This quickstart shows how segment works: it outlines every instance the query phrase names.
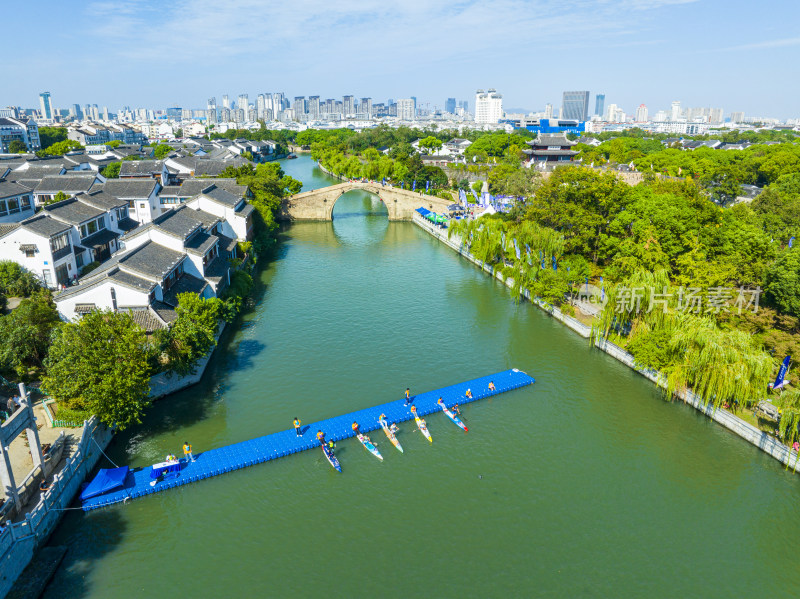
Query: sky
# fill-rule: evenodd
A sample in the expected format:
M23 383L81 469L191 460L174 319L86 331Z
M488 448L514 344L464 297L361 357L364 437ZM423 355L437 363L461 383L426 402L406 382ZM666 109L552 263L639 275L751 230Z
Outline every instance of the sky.
M20 26L4 28L4 75L0 91L0 106L38 107L38 93L50 90L55 107L92 103L115 111L123 106L205 108L207 98L247 93L252 104L258 93L284 92L288 97L318 95L323 99L349 95L373 97L373 103L416 96L419 104L442 108L447 97L467 100L473 109L475 90L493 87L504 96L504 109L543 110L547 102L559 108L563 90L590 90L590 112L594 111L594 93L606 93L606 104L615 103L631 115L644 102L653 114L678 99L684 107L713 106L755 117L800 118L800 32L800 0L768 0L759 3L731 0L340 0L320 2L313 0L105 0L68 3L50 0L10 3L3 18Z

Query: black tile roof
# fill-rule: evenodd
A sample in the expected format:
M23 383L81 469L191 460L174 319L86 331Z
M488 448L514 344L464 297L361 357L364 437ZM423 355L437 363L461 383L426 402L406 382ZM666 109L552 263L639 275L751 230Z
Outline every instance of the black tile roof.
M149 241L137 248L118 257L120 268L133 271L137 274L161 281L170 272L185 258L185 254L171 249L151 241Z
M174 322L178 317L177 313L172 306L157 300L151 304L151 309L163 320L168 323Z
M206 281L185 273L184 273L172 287L164 295L164 302L172 306L178 306L178 301L177 296L182 293L192 293L201 294L208 285Z
M116 311L120 313L125 313L131 316L132 320L146 332L151 333L157 330L167 328L168 324L156 311L147 306L133 306L129 307L121 307Z
M138 227L140 223L128 217L117 221L117 228L121 230L126 233L131 231Z
M75 198L70 198L43 207L43 211L56 219L73 225L77 225L105 214L105 211L91 206L82 202Z
M31 192L31 188L19 184L11 181L0 179L0 198L7 198L25 194Z
M107 229L103 229L81 240L81 245L88 248L95 248L104 246L113 240L118 238L119 234Z
M71 225L66 224L48 216L46 213L39 213L21 223L22 227L36 234L49 238L71 229Z
M214 187L213 189L204 191L202 195L209 198L218 203L227 207L233 208L242 201L242 196L235 195L225 189Z
M116 198L127 199L148 199L159 183L154 179L109 179L102 187L105 192Z
M75 196L82 202L87 203L99 209L107 211L117 208L127 206L127 201L121 200L113 196L105 191L104 186L100 185L95 185L88 193Z
M120 177L131 176L148 176L161 173L163 169L164 163L162 160L142 160L138 161L122 161L120 169Z
M69 174L44 177L34 190L38 193L57 193L61 191L68 193L86 192L91 188L96 179L96 174L92 173L88 174Z
M218 237L201 230L194 234L185 242L184 246L187 252L190 252L196 255L203 256L218 242Z

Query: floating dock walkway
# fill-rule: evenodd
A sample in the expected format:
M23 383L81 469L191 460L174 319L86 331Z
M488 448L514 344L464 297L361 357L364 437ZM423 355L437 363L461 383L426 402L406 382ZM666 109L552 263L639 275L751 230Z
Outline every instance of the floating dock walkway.
M316 432L321 429L329 440L339 441L354 436L351 426L354 421L358 422L363 433L381 428L377 420L382 412L390 423L412 420L411 405L405 405L402 399L328 419L303 427L303 435L297 436L293 428L254 439L196 454L194 462L188 464L182 463L180 473L160 481L151 487L151 466L128 472L123 488L88 499L82 505L83 510L87 511L156 493L295 453L318 447ZM417 408L417 412L421 417L441 410L437 402L440 396L448 407L456 403L464 404L532 384L534 379L522 371L512 369L440 389L415 395L412 402ZM494 382L497 391L490 392L487 387L490 381ZM472 398L466 398L465 393L468 388L472 391Z

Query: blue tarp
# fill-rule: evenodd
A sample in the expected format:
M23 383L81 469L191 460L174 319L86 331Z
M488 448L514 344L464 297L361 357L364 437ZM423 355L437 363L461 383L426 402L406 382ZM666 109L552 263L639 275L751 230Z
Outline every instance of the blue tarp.
M96 476L81 494L81 502L90 498L95 497L109 491L122 487L124 483L130 467L125 466L113 469L101 469Z
M430 214L430 211L422 207L419 208L415 210L423 216Z

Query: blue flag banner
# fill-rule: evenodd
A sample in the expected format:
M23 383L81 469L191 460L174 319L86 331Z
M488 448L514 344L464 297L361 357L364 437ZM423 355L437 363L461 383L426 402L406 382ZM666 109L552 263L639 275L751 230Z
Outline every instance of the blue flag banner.
M788 247L790 250L793 246L793 245L795 238L796 237L792 236L789 241L788 243Z
M555 256L553 256L552 259L552 267L554 271L557 271L557 262Z
M477 203L481 202L480 201L476 191L475 190L471 190L473 195L476 202Z
M516 238L513 238L513 242L517 259L521 259L521 255L517 240Z
M404 189L404 185L405 183L403 180L401 183L401 189Z
M604 301L604 287L603 278L601 275L600 279L601 285L601 301Z
M588 284L588 277L585 277L586 289L586 290L587 295L589 291Z
M786 383L785 376L788 370L791 360L790 356L786 356L782 363L775 381L772 388L775 390L780 389Z
M466 194L463 189L459 189L459 199L462 204L465 205L468 203Z
M386 178L385 180L385 176L382 180L382 186L385 186Z
M426 193L427 193L429 189L430 181L428 181L430 180L426 181Z
M416 178L413 182L412 189L412 191L415 191L416 189Z

